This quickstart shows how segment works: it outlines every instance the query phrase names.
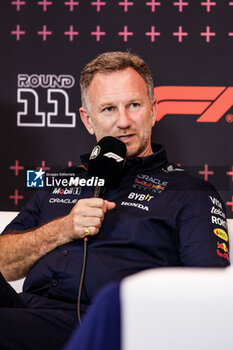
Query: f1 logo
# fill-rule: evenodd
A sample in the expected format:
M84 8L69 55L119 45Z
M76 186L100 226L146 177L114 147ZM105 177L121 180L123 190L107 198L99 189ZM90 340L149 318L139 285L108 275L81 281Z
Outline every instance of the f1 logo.
M104 156L106 156L106 157L115 159L117 162L120 162L124 160L123 158L116 154L112 152L107 152L109 153L105 153Z
M209 122L214 123L219 121L223 116L233 105L233 87L211 86L161 86L154 89L158 104L158 110L157 121L160 121L165 115L185 115L183 114L192 115L200 115L196 122Z

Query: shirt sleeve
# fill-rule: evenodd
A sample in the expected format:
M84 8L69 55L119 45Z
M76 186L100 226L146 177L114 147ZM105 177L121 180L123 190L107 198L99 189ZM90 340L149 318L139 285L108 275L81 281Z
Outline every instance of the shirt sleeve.
M188 194L177 217L176 230L181 261L181 264L185 266L204 267L224 267L230 265L229 252L229 243L227 227L226 213L224 205L219 195L213 186L207 183L205 185L195 190Z
M2 233L3 234L11 232L19 232L24 231L35 228L39 225L39 219L44 200L48 196L48 192L46 191L38 191L31 199L27 204L20 212L5 228Z

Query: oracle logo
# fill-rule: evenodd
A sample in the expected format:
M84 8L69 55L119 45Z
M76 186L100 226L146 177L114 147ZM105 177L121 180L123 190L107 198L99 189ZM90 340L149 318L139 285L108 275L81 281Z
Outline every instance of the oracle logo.
M154 89L155 94L158 104L158 108L157 121L159 121L167 115L200 115L196 122L205 122L214 123L219 121L228 111L233 105L233 87L215 86L159 86ZM233 121L232 117L229 122Z

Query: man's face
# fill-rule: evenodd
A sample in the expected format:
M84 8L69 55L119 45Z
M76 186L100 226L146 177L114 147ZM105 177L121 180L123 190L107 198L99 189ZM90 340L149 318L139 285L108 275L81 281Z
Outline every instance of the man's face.
M126 144L127 150L127 158L139 156L146 156L152 154L151 141L151 130L155 122L156 110L156 106L155 102L151 103L149 99L146 84L142 77L132 68L107 74L97 73L94 77L88 89L88 103L89 101L88 111L82 107L80 111L81 118L90 134L95 134L97 142L105 136L112 136L118 138Z

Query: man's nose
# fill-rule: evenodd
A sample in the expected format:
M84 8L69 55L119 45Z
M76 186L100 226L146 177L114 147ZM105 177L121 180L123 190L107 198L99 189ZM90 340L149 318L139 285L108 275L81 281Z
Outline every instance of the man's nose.
M125 129L129 127L131 125L131 121L130 116L126 108L122 108L118 110L117 121L117 127L121 129Z

